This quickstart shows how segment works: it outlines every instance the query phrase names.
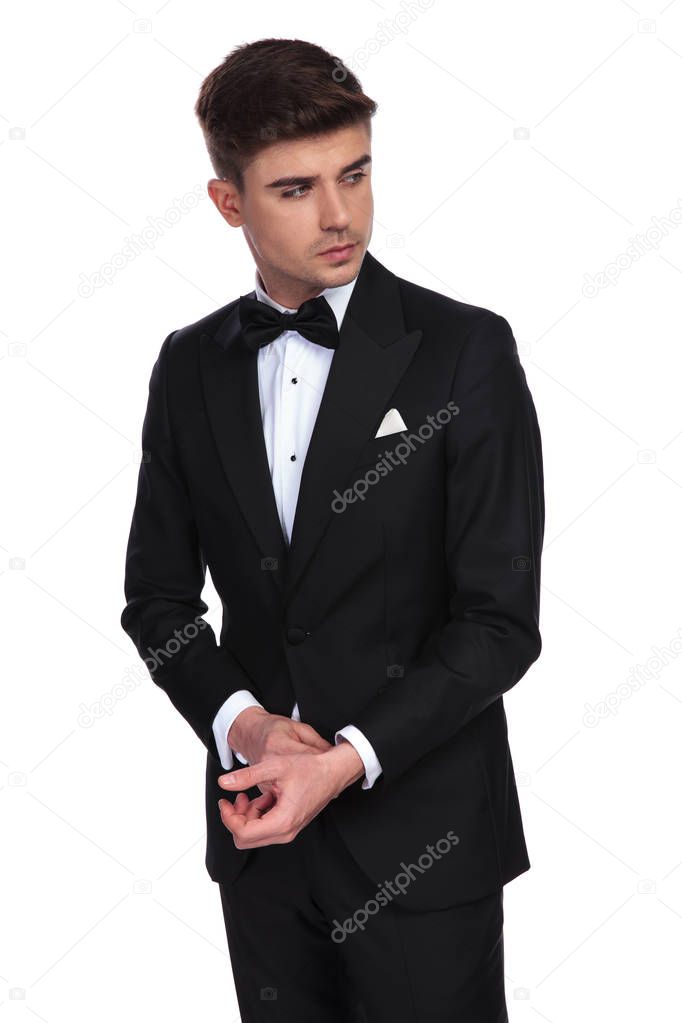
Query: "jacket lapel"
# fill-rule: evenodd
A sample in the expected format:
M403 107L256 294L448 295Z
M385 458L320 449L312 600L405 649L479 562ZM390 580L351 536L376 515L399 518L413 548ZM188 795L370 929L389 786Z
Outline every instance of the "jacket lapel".
M225 474L264 559L276 559L275 569L269 561L263 566L282 591L287 555L287 545L281 529L269 468L261 417L257 370L257 356L242 343L238 311L236 304L214 335L202 334L200 341L201 374L207 413L220 460Z
M315 550L336 514L331 507L335 491L343 492L354 480L352 471L362 446L374 437L392 394L419 346L422 330L405 330L397 278L366 251L345 315L303 467L290 547L288 551L281 529L271 479L262 427L257 376L257 357L241 340L237 302L232 305L216 332L201 337L201 365L206 406L222 465L263 557L275 557L284 570L270 573L287 600L301 580Z

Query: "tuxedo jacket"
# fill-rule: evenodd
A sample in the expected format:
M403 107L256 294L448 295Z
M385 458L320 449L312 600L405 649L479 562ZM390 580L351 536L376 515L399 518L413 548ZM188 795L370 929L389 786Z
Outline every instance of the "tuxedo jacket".
M398 277L366 251L345 315L302 471L290 547L283 537L271 482L260 414L256 357L241 336L238 299L166 337L151 373L137 492L125 563L125 606L120 620L149 671L205 746L206 869L213 881L232 882L254 851L237 849L219 814L218 798L237 798L216 783L222 769L211 726L218 709L232 692L249 688L269 712L289 716L292 707L328 741L345 724L354 723L371 742L384 771L370 790L354 782L325 808L362 871L409 910L431 910L477 899L530 868L508 740L503 697L540 655L539 596L544 507L541 440L534 406L508 320L484 308L460 302ZM207 568L223 607L219 641L202 616L209 609L201 597ZM395 407L407 428L389 436L375 437L382 418Z

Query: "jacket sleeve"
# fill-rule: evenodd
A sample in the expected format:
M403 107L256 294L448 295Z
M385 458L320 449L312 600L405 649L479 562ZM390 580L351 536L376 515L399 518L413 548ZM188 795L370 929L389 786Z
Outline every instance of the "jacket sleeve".
M213 756L219 757L212 726L216 715L226 698L238 689L249 689L258 697L257 688L230 651L217 644L213 630L203 617L209 606L201 599L206 569L190 499L172 436L167 400L168 350L174 331L165 339L151 374L147 407L142 429L142 452L135 503L126 554L124 591L127 602L121 616L121 626L131 638L148 669L152 680L163 690Z
M449 582L448 620L428 637L417 658L368 703L352 722L363 731L381 761L385 783L391 782L433 749L448 740L519 681L541 652L539 625L540 563L544 531L544 490L541 441L535 409L508 321L489 311L474 326L462 346L450 394L459 410L445 427L446 492L444 554Z

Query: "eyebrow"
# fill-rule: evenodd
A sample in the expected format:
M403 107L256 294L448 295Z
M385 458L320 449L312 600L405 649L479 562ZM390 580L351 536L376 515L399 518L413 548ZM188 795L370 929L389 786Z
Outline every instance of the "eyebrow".
M310 185L319 180L319 175L311 176L295 176L279 178L267 184L265 187L273 189L278 188ZM363 155L341 169L338 176L344 176L350 172L366 165L371 162L371 157L368 153Z

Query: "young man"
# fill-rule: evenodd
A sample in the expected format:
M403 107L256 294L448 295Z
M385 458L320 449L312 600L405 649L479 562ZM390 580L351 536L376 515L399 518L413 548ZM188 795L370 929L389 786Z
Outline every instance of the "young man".
M544 514L541 444L535 411L509 323L494 312L448 298L395 276L367 251L372 232L371 119L377 107L335 57L307 41L269 39L238 47L203 83L196 108L215 173L207 189L226 224L242 229L256 265L255 290L167 337L152 371L136 502L127 553L123 626L150 667L150 673L206 746L207 871L219 885L233 973L243 1021L484 1023L505 1021L502 886L529 867L501 699L540 654L539 593ZM203 618L206 567L223 604L220 643Z

